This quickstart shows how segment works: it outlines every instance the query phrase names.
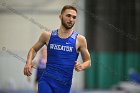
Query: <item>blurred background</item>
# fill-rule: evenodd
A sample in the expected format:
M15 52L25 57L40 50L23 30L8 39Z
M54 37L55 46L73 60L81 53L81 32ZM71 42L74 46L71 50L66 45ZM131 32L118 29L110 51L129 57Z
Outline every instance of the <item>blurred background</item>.
M76 23L74 29L80 34L84 35L87 39L89 52L90 52L92 62L92 66L88 69L82 72L74 72L72 88L70 93L140 93L140 1L138 0L86 0L38 0L0 0L0 93L34 93L34 84L35 74L36 69L33 69L33 74L30 78L30 80L25 76L23 74L23 68L25 64L27 54L29 50L32 46L38 39L41 33L46 30L49 31L59 28L60 24L59 15L62 7L67 4L74 5L78 11L78 15ZM79 61L81 61L81 57L79 55ZM38 53L36 58L38 57L39 53Z

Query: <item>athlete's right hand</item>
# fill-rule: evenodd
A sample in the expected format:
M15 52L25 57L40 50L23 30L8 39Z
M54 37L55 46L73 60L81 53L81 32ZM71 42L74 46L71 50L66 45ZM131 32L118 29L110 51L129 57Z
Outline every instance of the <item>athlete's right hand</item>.
M29 76L33 75L32 74L32 64L27 64L29 63L25 64L24 69L24 75Z

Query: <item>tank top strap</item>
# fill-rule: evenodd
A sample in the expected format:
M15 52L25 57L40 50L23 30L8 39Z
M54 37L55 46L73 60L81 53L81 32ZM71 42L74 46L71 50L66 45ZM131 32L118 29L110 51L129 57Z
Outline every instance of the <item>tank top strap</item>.
M78 35L78 32L76 32L74 31L71 36L71 38L75 39L75 41Z

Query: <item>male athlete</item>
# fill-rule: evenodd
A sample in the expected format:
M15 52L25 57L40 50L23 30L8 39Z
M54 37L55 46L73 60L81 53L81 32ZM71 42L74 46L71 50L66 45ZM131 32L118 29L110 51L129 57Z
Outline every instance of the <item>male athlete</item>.
M24 68L24 75L30 76L32 74L31 70L32 66L32 61L35 56L35 55L40 48L45 45L47 46L47 60L46 69L39 81L38 86L38 93L69 93L70 91L72 81L73 71L74 67L77 72L81 71L87 68L91 65L90 55L88 50L87 47L87 43L85 37L81 35L74 31L73 31L72 27L74 26L76 20L77 14L77 9L74 7L70 5L67 5L62 8L61 13L59 17L61 21L61 25L60 28L51 32L46 32L48 31L43 32L40 37L36 44L31 48L28 54L26 64ZM81 54L83 61L82 63L77 62L77 58L79 53L81 53Z

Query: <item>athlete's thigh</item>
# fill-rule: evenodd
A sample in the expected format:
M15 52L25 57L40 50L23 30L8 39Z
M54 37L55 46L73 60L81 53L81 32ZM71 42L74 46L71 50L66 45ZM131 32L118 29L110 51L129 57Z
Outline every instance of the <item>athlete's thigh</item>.
M63 85L62 83L58 83L58 81L55 85L55 89L54 87L55 91L55 93L70 93L70 90L71 86L69 85Z
M58 88L60 89L55 89L55 93L70 93L70 88Z
M41 79L40 81L39 79L38 88L38 93L53 93L51 88L47 81Z

